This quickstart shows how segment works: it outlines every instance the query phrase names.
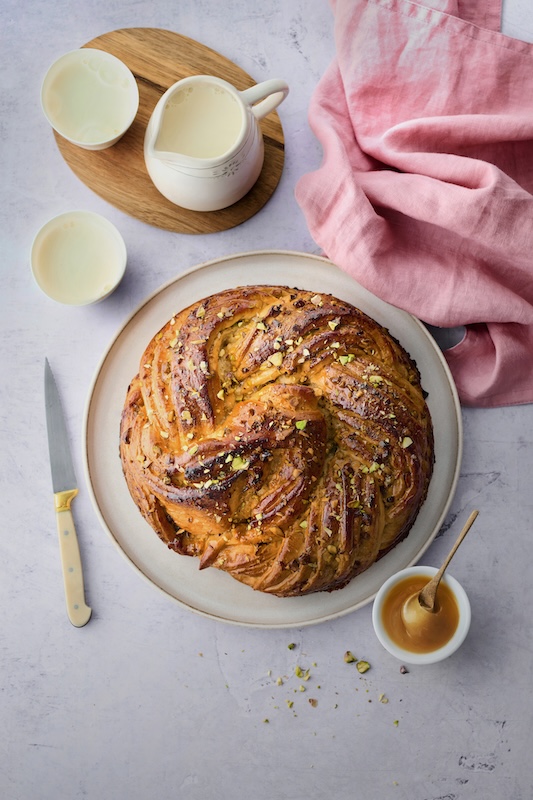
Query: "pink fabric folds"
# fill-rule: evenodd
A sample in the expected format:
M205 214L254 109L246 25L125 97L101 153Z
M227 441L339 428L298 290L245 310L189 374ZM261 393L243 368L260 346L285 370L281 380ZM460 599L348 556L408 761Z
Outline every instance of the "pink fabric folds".
M314 240L334 262L379 297L438 327L468 326L465 339L445 353L464 405L493 406L533 402L533 46L498 33L501 0L426 0L425 5L404 0L333 0L337 56L316 88L309 111L309 122L324 150L321 167L299 179L295 192Z

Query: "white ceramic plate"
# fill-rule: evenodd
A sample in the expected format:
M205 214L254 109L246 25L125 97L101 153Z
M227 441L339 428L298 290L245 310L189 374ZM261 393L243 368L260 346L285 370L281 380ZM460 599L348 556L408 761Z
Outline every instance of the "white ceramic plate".
M347 614L371 601L385 580L397 571L417 562L435 537L444 520L456 488L462 453L462 429L460 407L456 390L447 365L436 343L420 322L408 314L378 299L325 258L295 252L261 251L235 255L199 265L162 287L136 310L110 345L96 373L86 409L84 432L86 477L98 516L117 546L139 573L184 607L209 617L236 624L264 627L301 627ZM127 490L118 453L120 416L130 380L136 375L142 353L153 335L175 314L192 303L218 291L253 284L287 285L317 292L327 292L351 303L388 328L417 362L434 424L436 463L427 498L408 537L392 551L344 588L331 593L321 592L298 598L279 598L256 592L215 568L199 571L197 559L176 555L162 543L141 516Z

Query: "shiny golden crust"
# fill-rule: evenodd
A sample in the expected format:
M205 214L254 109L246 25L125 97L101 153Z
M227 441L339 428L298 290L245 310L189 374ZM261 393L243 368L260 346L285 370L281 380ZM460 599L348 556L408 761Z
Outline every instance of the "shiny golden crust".
M406 536L426 495L433 465L433 438L431 421L415 364L388 332L358 309L331 296L274 286L251 286L222 292L190 306L168 322L149 344L141 360L139 372L129 387L121 423L120 454L128 487L143 516L171 550L199 558L200 568L216 566L257 590L285 597L340 588Z

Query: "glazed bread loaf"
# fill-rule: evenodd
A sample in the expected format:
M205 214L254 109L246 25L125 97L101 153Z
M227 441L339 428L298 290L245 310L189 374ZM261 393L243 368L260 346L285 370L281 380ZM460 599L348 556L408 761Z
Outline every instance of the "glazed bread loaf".
M121 422L120 453L128 488L142 515L166 545L179 554L198 557L200 568L215 566L255 589L284 597L340 588L406 537L426 496L434 462L432 425L416 365L389 332L352 305L328 295L276 286L250 286L218 293L176 314L149 342L127 394Z

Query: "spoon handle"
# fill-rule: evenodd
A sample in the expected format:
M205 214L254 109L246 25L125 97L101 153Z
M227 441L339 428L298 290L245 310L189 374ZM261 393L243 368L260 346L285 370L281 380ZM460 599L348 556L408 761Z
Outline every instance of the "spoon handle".
M473 524L479 513L476 509L470 515L453 546L441 567L432 579L421 591L419 597L420 604L432 610L434 606L437 589L445 571L463 540Z

